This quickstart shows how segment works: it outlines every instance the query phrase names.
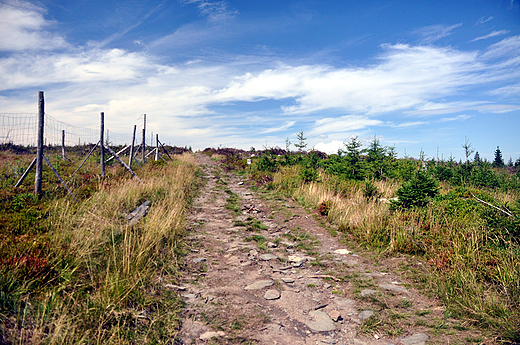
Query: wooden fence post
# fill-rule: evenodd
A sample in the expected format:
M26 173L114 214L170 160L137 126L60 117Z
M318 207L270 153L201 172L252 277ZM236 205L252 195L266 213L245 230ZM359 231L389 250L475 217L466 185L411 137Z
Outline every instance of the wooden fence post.
M35 193L39 196L41 195L42 175L43 152L44 130L44 92L39 90L38 99L38 123L37 146L36 166L35 185Z
M155 151L156 149L155 156L155 161L158 161L159 153L159 143L158 134L156 134L156 146Z
M134 125L133 132L132 142L130 151L129 164L130 169L132 165L132 163L134 152L134 147L135 139L136 129L136 125Z
M65 160L66 160L65 153L65 130L62 130L62 159Z
M101 172L101 176L104 177L105 175L105 168L104 149L104 112L101 112L100 135L100 158Z
M142 135L142 160L143 166L145 163L145 155L146 145L145 141L146 129L146 114L143 114L144 118L144 125Z

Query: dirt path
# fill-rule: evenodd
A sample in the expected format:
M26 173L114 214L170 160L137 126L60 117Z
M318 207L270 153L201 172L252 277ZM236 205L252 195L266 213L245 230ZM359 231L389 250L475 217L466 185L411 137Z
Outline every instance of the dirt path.
M178 344L426 344L466 343L465 339L476 336L448 316L436 302L420 294L399 272L414 265L409 259L396 258L375 262L343 245L334 230L324 228L319 216L307 212L293 202L255 194L249 188L251 184L244 178L225 172L207 156L201 155L197 157L207 180L189 218L187 241L190 252L186 259L179 286L169 286L177 289L186 302Z

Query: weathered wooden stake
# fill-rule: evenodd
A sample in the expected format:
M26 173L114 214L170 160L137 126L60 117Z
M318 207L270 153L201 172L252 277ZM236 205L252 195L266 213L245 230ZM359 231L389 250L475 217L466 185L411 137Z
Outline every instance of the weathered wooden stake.
M66 160L65 153L65 130L62 130L62 159L65 160Z
M38 99L38 123L37 146L36 166L35 185L35 192L37 195L41 195L42 175L43 150L44 136L44 92L39 90Z
M156 142L155 161L158 161L159 153L159 146L158 142L159 144L158 134L156 134Z
M144 119L144 123L142 135L142 160L143 166L145 163L145 155L146 145L145 141L146 129L146 114L143 114Z
M101 172L101 176L104 177L105 175L105 168L104 149L104 112L101 112L100 135L100 160Z
M135 139L136 129L136 125L134 125L133 132L132 142L131 145L129 161L129 166L131 169L132 163L134 152L134 147Z

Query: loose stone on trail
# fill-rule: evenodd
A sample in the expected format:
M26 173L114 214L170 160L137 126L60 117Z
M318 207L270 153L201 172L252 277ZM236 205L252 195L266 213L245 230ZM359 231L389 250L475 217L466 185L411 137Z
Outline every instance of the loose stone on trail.
M244 288L246 290L258 290L263 288L266 287L272 286L274 283L274 281L272 280L259 280L261 281L257 281L249 285Z
M344 255L352 253L352 252L346 249L337 249L339 250L335 250L334 253Z
M209 331L204 333L198 338L201 340L208 340L215 337L221 337L225 336L225 333L222 331L214 332L216 331Z
M196 294L186 293L187 294L182 294L181 296L188 299L196 299L197 297L197 295Z
M179 286L171 284L165 284L164 286L169 289L181 291L186 291L187 289L187 288L183 286Z
M337 322L342 318L340 312L336 310L332 310L334 311L329 312L329 317L335 322Z
M198 263L203 262L207 260L206 258L197 258L193 259L194 264L195 263Z
M272 300L280 298L280 292L276 290L270 289L265 292L264 297L267 300Z
M306 259L305 257L301 257L296 255L289 255L288 257L288 261L292 263L298 263L300 264L306 261Z

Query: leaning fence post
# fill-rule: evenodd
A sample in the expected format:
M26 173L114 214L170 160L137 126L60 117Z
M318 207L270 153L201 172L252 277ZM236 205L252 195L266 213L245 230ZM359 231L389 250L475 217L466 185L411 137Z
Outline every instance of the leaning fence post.
M134 152L135 135L136 133L136 125L134 125L133 132L132 142L130 152L129 163L129 167L133 166L132 165L133 156Z
M121 165L131 173L138 181L142 183L142 182L137 175L133 172L131 168L124 163L124 162L115 151L114 151L108 146L106 146L107 151L109 151L115 158L115 159L119 161Z
M101 176L104 177L105 175L105 169L104 150L104 112L101 112L100 135L100 158L101 172Z
M43 150L44 130L44 92L39 90L38 99L38 123L37 146L36 166L35 185L35 192L37 195L41 195L42 175Z
M35 156L34 158L28 167L22 175L14 187L16 188L20 186L28 174L34 166L36 162L37 158Z

